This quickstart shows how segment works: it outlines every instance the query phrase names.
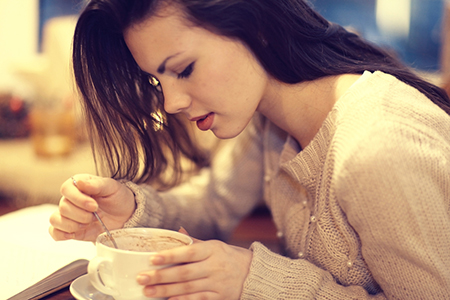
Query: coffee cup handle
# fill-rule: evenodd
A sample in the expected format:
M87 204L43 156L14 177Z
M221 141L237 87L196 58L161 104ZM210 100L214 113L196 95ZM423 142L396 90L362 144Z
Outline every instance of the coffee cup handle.
M89 264L88 265L88 275L91 283L96 289L104 294L113 296L117 295L117 291L113 290L112 288L105 285L101 279L99 273L99 268L101 264L105 265L109 270L112 263L112 262L106 258L97 256L90 260Z

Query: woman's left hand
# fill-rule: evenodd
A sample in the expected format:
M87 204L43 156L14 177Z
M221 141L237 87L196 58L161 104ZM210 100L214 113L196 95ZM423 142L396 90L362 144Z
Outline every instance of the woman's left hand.
M138 284L145 285L143 294L147 297L172 297L176 296L176 300L205 299L226 299L231 300L240 298L244 282L248 274L252 257L252 251L244 248L229 245L218 240L202 241L194 239L194 243L189 246L185 246L169 250L162 251L151 258L151 262L156 265L173 264L180 264L175 266L163 269L143 272L137 277Z

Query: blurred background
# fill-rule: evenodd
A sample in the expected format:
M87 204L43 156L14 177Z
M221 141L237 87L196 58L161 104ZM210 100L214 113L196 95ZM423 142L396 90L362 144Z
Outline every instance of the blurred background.
M326 18L331 21L355 30L368 40L394 51L405 62L412 67L427 72L437 72L440 68L440 55L442 40L441 34L446 0L310 0L313 6Z
M59 202L59 187L64 180L77 173L96 173L80 114L70 72L70 46L77 15L85 4L85 0L0 0L0 203L20 207L47 202L55 203ZM431 81L442 86L446 85L450 61L447 36L450 30L446 16L450 1L446 0L310 0L311 5L328 19L357 32L368 40L390 49L405 62Z

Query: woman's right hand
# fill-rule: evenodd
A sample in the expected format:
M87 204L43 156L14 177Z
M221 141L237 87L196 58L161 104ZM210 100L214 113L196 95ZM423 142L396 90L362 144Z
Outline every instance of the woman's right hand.
M103 232L103 228L92 213L96 211L109 230L122 228L124 224L131 216L135 210L136 206L133 192L124 185L114 179L85 174L78 174L67 180L61 185L61 192L62 196L59 205L59 209L52 214L50 218L50 226L49 231L54 240L65 240L72 239L88 241L94 241L99 234ZM75 187L74 180L77 182Z

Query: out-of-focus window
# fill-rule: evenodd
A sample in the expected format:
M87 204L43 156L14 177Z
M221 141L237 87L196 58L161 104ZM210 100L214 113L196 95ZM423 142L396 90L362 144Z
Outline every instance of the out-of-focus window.
M86 1L84 0L39 0L39 52L41 49L42 36L44 24L51 18L56 17L70 15L75 15L80 13Z
M309 0L313 7L329 20L344 26L353 28L368 40L382 46L393 50L407 64L417 69L425 71L435 71L440 69L441 30L443 21L444 4L446 0Z

